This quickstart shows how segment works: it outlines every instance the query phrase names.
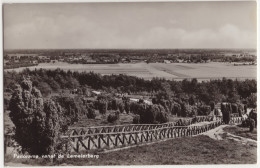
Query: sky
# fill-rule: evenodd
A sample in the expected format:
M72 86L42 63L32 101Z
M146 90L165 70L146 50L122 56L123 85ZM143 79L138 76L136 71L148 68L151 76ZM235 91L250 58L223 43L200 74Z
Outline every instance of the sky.
M71 3L49 4L4 4L3 12L4 24L4 49L96 49L100 48L107 49L164 49L187 48L256 48L257 37L256 18L256 2L252 1L243 2L239 1L228 2L140 2L118 3Z

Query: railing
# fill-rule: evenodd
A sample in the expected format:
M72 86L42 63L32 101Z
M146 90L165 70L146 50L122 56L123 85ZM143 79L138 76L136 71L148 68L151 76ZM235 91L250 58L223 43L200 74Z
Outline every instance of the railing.
M205 132L209 130L217 127L222 124L222 121L215 121L208 124L200 126L185 126L165 127L148 130L143 131L121 132L102 133L90 134L82 136L83 135L66 136L62 136L62 138L69 138L70 145L65 146L66 150L78 152L89 150L112 148L128 146L157 141L181 137L198 135L199 134Z
M69 128L69 135L85 135L89 134L106 133L123 132L142 131L147 130L151 130L166 127L170 127L175 126L174 124L176 123L172 122L171 123L161 124L138 124L120 125L108 126L90 127L73 127Z
M70 127L68 132L67 134L72 136L75 135L83 135L99 133L104 133L123 132L142 131L151 130L161 128L178 126L187 126L197 122L212 121L214 117L212 116L197 116L191 119L181 119L176 122L170 122L162 124L137 124L121 125L105 126L85 127ZM183 122L185 122L185 125L183 125L182 121Z
M198 135L199 134L215 128L223 124L224 124L221 119L216 119L216 120L204 125L198 126L175 126L174 123L156 124L133 124L124 126L124 125L94 127L84 128L73 130L72 134L61 136L61 138L65 138L69 140L69 144L65 144L64 149L73 152L79 152L91 150L102 149L107 149L123 147L152 142L169 139L181 137ZM246 118L240 117L232 117L229 124L238 124L242 122ZM204 119L200 121L207 121L207 119Z
M200 134L207 131L215 128L223 124L221 117L216 117L215 121L212 121L212 118L202 116L204 117L195 117L198 119L195 121L210 121L212 122L202 125L198 126L194 125L182 126L176 126L176 122L167 123L163 124L137 124L109 126L105 126L84 128L70 128L70 132L65 135L61 136L62 139L67 140L68 143L64 144L64 150L72 152L79 152L91 150L117 148L130 146L134 145L147 143L170 139L181 137L192 136ZM232 117L229 124L239 124L247 118L245 117ZM11 136L7 135L5 137L5 153L6 151L6 147L11 146Z
M230 124L240 124L245 120L246 120L247 117L231 117L231 119L229 123Z

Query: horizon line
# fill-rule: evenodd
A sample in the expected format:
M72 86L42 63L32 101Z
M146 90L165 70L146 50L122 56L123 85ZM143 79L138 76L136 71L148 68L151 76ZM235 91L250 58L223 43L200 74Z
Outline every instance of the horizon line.
M193 49L200 50L200 49L207 50L213 49L222 50L220 49L224 50L227 49L227 50L244 49L250 49L257 50L257 48L30 48L28 49L3 49L3 51L8 50L186 50L184 49L193 50Z

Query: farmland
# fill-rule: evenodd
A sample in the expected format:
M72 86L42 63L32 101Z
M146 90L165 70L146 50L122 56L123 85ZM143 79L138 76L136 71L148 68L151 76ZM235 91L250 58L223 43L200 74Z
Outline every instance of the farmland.
M92 71L103 75L118 74L123 74L143 78L149 80L154 77L158 77L162 78L169 79L181 80L185 78L196 78L200 81L204 80L215 79L223 78L224 77L232 79L256 79L256 73L257 69L256 66L235 66L230 63L225 63L213 62L201 64L191 63L190 64L184 63L173 63L169 64L159 63L152 63L148 64L144 63L129 64L131 63L123 64L72 64L57 62L59 63L42 63L37 66L29 67L30 70L37 69L54 69L59 68L65 70L84 72L82 71L88 72ZM10 71L14 70L18 72L26 68L18 68L16 69L10 69L5 71Z

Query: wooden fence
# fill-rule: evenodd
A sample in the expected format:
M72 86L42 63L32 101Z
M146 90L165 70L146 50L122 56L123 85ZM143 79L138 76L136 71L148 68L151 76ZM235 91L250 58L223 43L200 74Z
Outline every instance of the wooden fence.
M213 116L197 116L191 119L181 119L176 122L171 122L160 124L137 124L121 125L105 126L85 127L70 127L68 132L67 134L72 136L75 135L80 135L100 133L106 133L121 132L125 132L140 131L151 130L161 128L177 126L187 126L195 123L198 122L213 121Z
M215 128L223 124L222 120L216 120L204 125L198 126L175 126L171 123L161 124L157 126L152 124L144 125L128 125L124 127L119 126L103 127L93 127L98 131L90 133L83 131L83 128L81 132L75 131L71 134L60 137L69 139L69 144L64 144L64 150L68 150L72 152L78 152L99 149L105 149L123 147L145 143L152 142L169 139L181 137L198 135L199 134ZM245 119L241 117L232 117L230 124L237 124L242 122ZM100 132L100 130L104 130L106 132ZM97 130L96 128L101 128ZM90 128L86 130L91 130Z

